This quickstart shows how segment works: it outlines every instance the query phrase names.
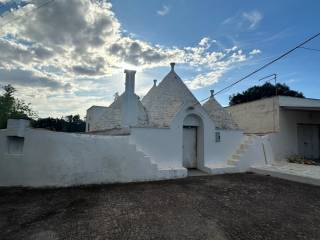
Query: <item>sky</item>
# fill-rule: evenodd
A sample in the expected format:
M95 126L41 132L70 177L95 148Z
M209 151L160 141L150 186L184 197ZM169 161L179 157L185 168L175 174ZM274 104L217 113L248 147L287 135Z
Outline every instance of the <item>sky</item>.
M320 31L320 1L304 0L260 1L200 0L119 0L115 1L97 0L35 0L21 1L0 0L0 85L11 84L18 89L17 96L30 104L40 117L57 117L78 113L84 118L86 110L93 105L108 106L113 100L116 92L121 94L124 89L124 69L136 69L136 93L142 98L152 85L154 79L161 81L170 69L169 62L176 62L175 70L185 83L199 100L207 98L211 89L218 91L244 76ZM277 73L278 82L288 84L292 89L302 91L306 97L319 98L320 78L320 52L301 48L269 67L228 90L216 95L217 100L224 106L228 105L230 95L240 92L254 85L260 85L265 82L257 80L267 75ZM304 46L320 50L320 37Z

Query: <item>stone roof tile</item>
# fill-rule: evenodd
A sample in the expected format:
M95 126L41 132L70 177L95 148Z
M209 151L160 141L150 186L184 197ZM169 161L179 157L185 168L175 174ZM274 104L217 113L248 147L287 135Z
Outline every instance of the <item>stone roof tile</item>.
M215 99L214 97L210 97L208 101L207 102L203 104L203 107L210 117L215 124L217 129L226 129L235 130L239 129L238 125L235 122L232 117L230 113L225 110Z
M197 100L183 82L180 77L176 74L174 70L171 70L160 83L158 86L152 88L146 95L142 100L142 103L145 107L147 111L149 118L149 122L152 126L161 127L169 127L171 122L176 115L179 111L184 103L187 102L197 104L198 102Z

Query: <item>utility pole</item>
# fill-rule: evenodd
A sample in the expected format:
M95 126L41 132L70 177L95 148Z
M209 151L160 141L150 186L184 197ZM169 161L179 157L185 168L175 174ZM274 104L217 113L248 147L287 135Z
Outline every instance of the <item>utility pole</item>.
M267 79L269 80L267 81L274 80L275 92L275 96L273 98L273 132L276 132L276 110L277 112L276 107L276 99L278 95L277 84L277 74L276 73L272 74L271 74L260 79L258 80L261 81L265 79ZM268 78L272 77L273 78L269 79Z

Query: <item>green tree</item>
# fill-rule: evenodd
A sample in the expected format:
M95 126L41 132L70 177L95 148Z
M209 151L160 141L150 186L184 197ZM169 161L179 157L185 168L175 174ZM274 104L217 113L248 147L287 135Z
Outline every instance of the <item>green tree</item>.
M304 98L304 96L302 92L294 91L296 90L291 90L286 84L282 84L278 83L274 85L268 82L260 86L254 86L250 88L249 88L241 93L234 94L229 97L229 105L234 105L247 102L258 100L264 98L275 96L276 94L280 96L289 96L293 97Z
M9 84L1 88L5 91L4 92L0 97L0 129L6 128L7 124L7 120L10 118L19 119L32 119L32 118L37 116L35 112L31 109L30 104L26 104L23 100L18 99L14 97L14 93L17 92L15 88Z
M34 121L32 121L32 126L35 128L43 128L54 131L67 132L85 132L86 123L82 120L78 114L76 115L70 115L60 118L53 118L49 117L47 118L40 118Z

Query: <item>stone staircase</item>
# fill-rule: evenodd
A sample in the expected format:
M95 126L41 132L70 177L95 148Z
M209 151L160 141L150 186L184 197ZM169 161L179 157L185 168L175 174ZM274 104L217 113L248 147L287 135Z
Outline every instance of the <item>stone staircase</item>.
M144 153L143 150L134 144L130 143L131 147L132 147L134 152L140 156L141 161L143 161L145 165L150 167L154 173L154 176L153 176L155 180L165 179L169 179L185 177L187 176L187 170L184 168L179 169L175 168L176 169L168 168L163 168L159 167L157 163L152 159L152 157Z
M253 135L245 135L244 139L243 140L234 153L230 158L229 160L228 158L227 164L232 166L236 166L240 160L241 156L247 151L250 146L251 145L253 144L257 136Z
M145 166L148 166L155 172L159 171L158 166L152 159L151 156L147 155L140 149L134 144L130 143L129 145L132 151L132 154L134 154L138 156L140 160L141 161L142 161Z

